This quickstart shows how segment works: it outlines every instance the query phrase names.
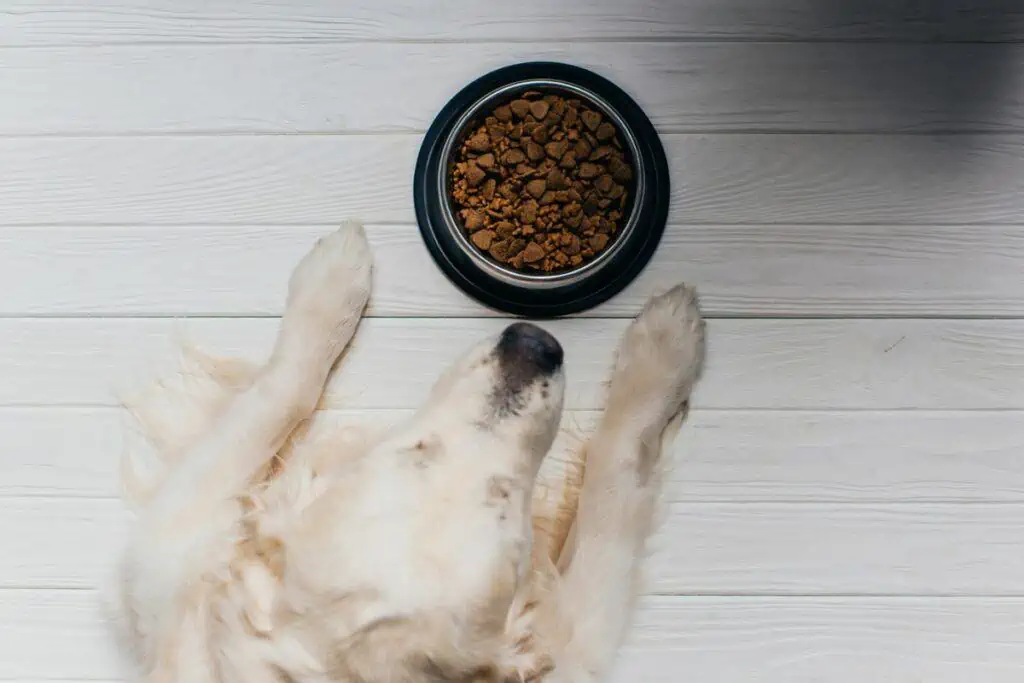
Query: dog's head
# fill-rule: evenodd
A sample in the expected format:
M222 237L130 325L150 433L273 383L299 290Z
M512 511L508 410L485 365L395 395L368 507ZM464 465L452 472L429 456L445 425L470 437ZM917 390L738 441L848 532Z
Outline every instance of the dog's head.
M564 389L563 351L558 341L546 331L530 323L514 323L498 334L477 344L445 371L435 384L419 415L426 422L434 426L434 432L452 448L474 448L487 452L516 455L537 466L550 447L558 427L562 410Z
M498 465L503 462L513 465L517 476L532 480L558 429L563 404L564 378L562 369L563 351L557 340L543 329L529 323L515 323L470 348L439 377L425 402L412 419L385 437L385 447L431 451L446 460L467 462L482 458Z

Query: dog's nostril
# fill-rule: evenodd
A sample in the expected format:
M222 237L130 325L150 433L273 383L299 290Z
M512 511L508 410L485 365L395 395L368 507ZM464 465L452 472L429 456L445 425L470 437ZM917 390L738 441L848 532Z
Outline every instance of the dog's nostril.
M563 349L555 337L538 326L528 323L516 323L509 326L503 333L499 344L506 352L525 356L535 363L542 372L554 372L562 365L564 356Z

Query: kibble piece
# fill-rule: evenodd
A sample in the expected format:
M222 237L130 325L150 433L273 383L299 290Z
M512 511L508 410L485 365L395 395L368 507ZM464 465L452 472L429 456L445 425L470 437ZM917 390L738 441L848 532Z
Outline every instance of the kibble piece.
M548 131L546 127L542 125L538 125L538 126L534 128L531 134L532 139L536 142L542 144L546 143L548 140Z
M587 159L591 153L591 147L587 141L580 139L575 145L574 149L577 159Z
M603 234L597 234L590 238L589 241L590 247L596 252L600 252L607 246L609 239L607 235Z
M467 181L470 187L476 187L486 178L486 172L476 164L471 162L468 165L465 173Z
M612 147L604 145L599 147L592 152L589 158L590 161L599 161L611 156L614 151Z
M523 119L530 113L530 102L523 99L512 100L509 106L512 111L518 118Z
M510 242L509 240L502 240L492 244L488 251L489 254L496 260L502 263L506 262L509 256L509 252L508 250Z
M502 163L507 166L513 166L522 163L526 160L526 157L522 150L516 149L509 149L502 158Z
M500 221L502 222L495 223L493 227L496 233L502 237L505 238L511 237L514 233L515 227L512 223L505 221Z
M548 174L546 178L547 186L554 190L559 190L564 189L568 186L565 174L559 169L552 169Z
M603 170L601 166L591 163L584 163L579 166L579 178L588 179L594 178L601 174Z
M502 122L507 122L511 121L512 117L512 113L510 107L506 105L495 108L494 115L496 119Z
M576 157L575 152L570 150L565 153L562 157L560 161L559 166L564 169L572 169L576 167Z
M463 219L466 229L472 232L484 226L484 218L477 210L468 209L463 212Z
M531 102L529 107L531 113L538 121L544 119L548 112L550 106L549 103L543 100Z
M529 194L535 198L540 198L545 194L546 186L545 180L541 179L531 180L526 186L526 189Z
M600 114L590 110L586 110L581 115L583 122L590 131L595 131L599 127L602 118Z
M561 140L549 142L544 148L547 155L554 159L559 159L567 152L569 144L567 140Z
M609 163L609 168L615 181L622 183L628 182L632 177L632 172L630 166L614 156Z
M535 242L531 241L526 246L523 252L523 260L529 263L531 263L541 260L545 255L545 250Z
M488 250L490 247L495 237L495 233L490 230L479 230L473 234L471 239L476 246L482 250Z
M544 149L537 143L531 140L531 141L527 143L526 152L528 158L532 161L536 162L543 158L545 155Z
M574 107L568 106L564 116L563 121L566 126L574 126L578 119L578 110Z
M538 206L537 202L531 199L523 203L520 209L520 218L523 223L530 224L534 223L537 217Z
M614 126L607 122L599 124L595 134L598 140L604 141L612 138L616 135L616 130Z
M485 153L476 158L476 164L481 168L486 169L490 169L494 167L495 161L495 156L491 153Z
M492 200L495 192L497 181L493 178L489 178L482 184L480 191L481 196L488 201Z
M608 193L612 188L614 184L613 177L609 174L603 174L595 180L594 186L603 193Z
M485 133L480 133L470 138L467 142L466 145L471 151L480 153L490 150L491 146L490 137Z
M555 192L548 190L550 191L545 191L538 201L541 206L546 206L551 204L555 202Z

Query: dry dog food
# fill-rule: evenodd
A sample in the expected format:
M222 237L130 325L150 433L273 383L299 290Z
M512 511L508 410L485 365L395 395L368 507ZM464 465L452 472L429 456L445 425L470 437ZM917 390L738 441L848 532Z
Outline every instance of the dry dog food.
M470 131L455 152L449 190L457 214L473 245L496 261L524 272L550 273L575 268L597 257L612 244L623 224L634 175L615 126L598 111L581 100L533 91L493 110L478 127Z

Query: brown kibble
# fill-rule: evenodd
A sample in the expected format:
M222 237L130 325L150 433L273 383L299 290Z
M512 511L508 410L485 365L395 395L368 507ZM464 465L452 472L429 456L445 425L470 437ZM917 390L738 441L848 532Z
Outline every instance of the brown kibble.
M493 227L496 233L502 237L505 238L511 237L515 231L515 226L511 223L506 221L502 221L495 224Z
M632 171L629 165L614 156L609 163L609 168L615 181L622 183L626 183L632 179Z
M490 230L479 230L473 234L471 239L476 246L482 250L488 250L490 247L495 237L495 233Z
M509 250L510 240L502 240L491 245L488 252L494 259L502 263L508 262L509 254Z
M516 149L509 149L502 158L502 163L507 166L513 166L522 163L526 160L526 157L522 150Z
M602 118L600 114L591 110L587 110L580 115L587 128L591 131L595 131L600 125Z
M561 170L556 168L551 170L546 177L547 186L554 190L558 190L565 189L568 185L565 175Z
M491 146L491 141L489 136L485 133L480 133L470 138L466 143L467 148L471 151L481 153L490 150Z
M545 256L545 250L535 242L532 241L527 244L523 253L523 260L529 263L535 262L541 259Z
M528 158L532 161L536 162L543 158L545 154L544 149L537 143L531 140L531 141L527 143L526 152Z
M561 140L550 142L544 148L548 156L554 159L559 159L567 152L569 145L567 140Z
M547 114L550 107L549 103L543 100L539 100L530 103L529 108L532 115L539 121L543 119Z
M484 217L477 210L468 209L463 212L463 219L465 228L471 232L480 229L484 224Z
M531 180L526 186L526 189L529 194L535 198L540 198L545 194L546 186L546 181L542 179Z
M516 270L541 273L555 272L583 265L609 248L627 218L625 208L633 179L633 168L626 160L616 127L579 99L539 92L523 93L518 99L493 109L466 136L453 153L449 196L474 249Z
M608 140L614 137L616 133L615 127L611 124L607 122L599 124L595 134L598 140L603 141Z
M476 187L486 178L486 172L476 164L471 162L467 166L465 173L466 179L470 187Z
M512 100L509 106L511 110L515 115L517 117L521 119L525 118L530 112L530 102L523 99Z
M519 216L523 223L530 224L534 223L537 217L538 205L536 201L532 200L528 200L521 205Z

